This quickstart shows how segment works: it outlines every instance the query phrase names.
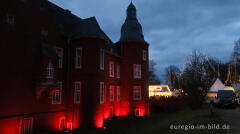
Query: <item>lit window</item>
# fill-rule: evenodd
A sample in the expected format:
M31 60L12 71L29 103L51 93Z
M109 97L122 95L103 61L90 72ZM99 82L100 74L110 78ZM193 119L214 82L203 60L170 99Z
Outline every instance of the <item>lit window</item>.
M147 54L146 50L143 50L143 59L145 62L147 58Z
M13 25L15 21L15 19L13 15L9 15L9 14L5 17L7 17L6 20L7 23Z
M58 59L58 68L62 68L63 60L63 49L61 48L57 48L56 53L57 51Z
M136 100L141 100L141 86L134 86L133 91L133 99Z
M110 60L109 65L109 75L110 77L114 77L114 62L111 62Z
M100 70L104 70L104 56L105 54L104 49L100 49Z
M115 77L120 78L120 66L121 65L117 64L117 71L116 69L117 73L116 75L118 75Z
M133 66L134 78L136 79L140 79L141 77L141 65L139 64L134 64Z
M76 48L76 55L75 59L76 57L75 62L75 67L78 69L82 68L82 48Z
M114 101L114 86L110 86L110 90L109 88L110 94L110 101Z
M120 99L120 86L116 86L116 90L117 98L118 102Z
M32 129L33 123L32 125L33 122L31 117L30 119L28 118L26 119L24 119L20 121L20 134L31 134L32 133Z
M44 36L48 36L48 29L45 27L41 27L41 34Z
M50 60L46 69L47 75L46 73L46 78L50 78L53 79L54 73L54 67L51 61Z
M103 104L104 102L104 82L100 82L100 104Z
M81 82L75 82L75 100L74 98L75 102L74 100L75 104L80 104L81 100Z
M52 104L61 104L62 90L62 82L58 82L58 87L57 88L54 92L52 98Z

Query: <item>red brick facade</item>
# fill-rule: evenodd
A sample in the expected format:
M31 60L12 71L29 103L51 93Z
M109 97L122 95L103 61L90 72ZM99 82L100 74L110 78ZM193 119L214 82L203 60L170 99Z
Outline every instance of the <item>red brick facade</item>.
M65 129L73 130L88 127L101 128L104 124L104 120L107 119L122 116L144 116L149 114L148 103L148 45L145 41L133 40L124 40L114 43L104 34L94 18L82 19L75 16L68 11L64 10L49 2L44 0L10 0L6 1L0 1L0 54L1 68L0 79L1 83L0 96L0 134L25 134L42 132L47 133L62 131ZM78 22L80 24L70 30L69 26ZM57 51L60 47L62 51L62 56ZM77 29L80 31L73 31Z

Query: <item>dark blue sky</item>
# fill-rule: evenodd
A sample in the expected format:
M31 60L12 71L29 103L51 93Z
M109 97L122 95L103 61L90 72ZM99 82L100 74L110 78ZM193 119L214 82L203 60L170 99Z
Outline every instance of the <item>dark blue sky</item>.
M175 65L182 69L184 61L184 57L188 55L194 49L202 52L211 57L219 58L223 61L229 60L234 45L234 41L240 37L240 0L133 0L137 10L138 19L142 25L145 38L145 40L151 44L150 49L150 59L153 59L157 64L157 73L160 77L164 72L164 68L170 65ZM120 36L120 30L126 16L126 9L130 2L130 0L49 0L52 2L65 9L69 9L74 14L82 18L86 18L95 16L104 32L115 42L119 40Z

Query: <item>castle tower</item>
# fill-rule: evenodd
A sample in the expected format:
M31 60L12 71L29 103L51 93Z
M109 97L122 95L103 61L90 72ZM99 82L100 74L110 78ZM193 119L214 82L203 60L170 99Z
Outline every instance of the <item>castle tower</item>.
M131 2L127 9L127 16L121 30L121 36L120 40L117 44L121 47L122 59L122 71L121 75L123 76L121 81L122 87L122 94L121 96L122 102L121 106L123 114L129 115L130 114L134 114L137 116L143 116L148 114L148 61L148 50L149 44L145 41L143 36L142 27L137 18L137 11L135 6Z

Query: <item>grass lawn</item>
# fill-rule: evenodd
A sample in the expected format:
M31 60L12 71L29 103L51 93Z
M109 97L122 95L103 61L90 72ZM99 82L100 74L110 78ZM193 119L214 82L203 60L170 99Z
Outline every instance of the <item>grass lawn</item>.
M165 112L159 113L151 113L150 117L143 117L139 118L133 117L117 118L110 121L106 123L106 128L104 131L100 132L90 132L93 134L103 134L101 133L108 134L208 134L212 133L221 134L226 134L226 130L208 129L203 129L179 130L172 130L170 129L170 125L185 125L189 128L189 124L192 125L198 125L196 124L203 125L214 124L218 124L221 126L225 124L225 122L220 119L219 118L217 114L210 116L209 108L205 105L202 109L196 110L186 109L178 112L170 113Z

